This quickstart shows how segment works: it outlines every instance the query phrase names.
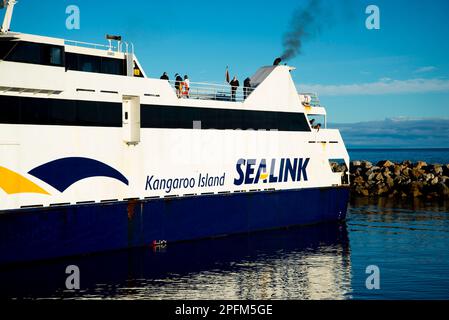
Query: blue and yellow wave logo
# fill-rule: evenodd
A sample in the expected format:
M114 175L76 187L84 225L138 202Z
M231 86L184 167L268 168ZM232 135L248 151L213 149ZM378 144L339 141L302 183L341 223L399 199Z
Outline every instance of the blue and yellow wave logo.
M129 186L128 180L120 172L104 163L93 159L78 157L71 157L57 160L44 164L29 171L28 174L44 182L52 187L62 193L75 183L82 180L93 177L108 177L120 181ZM8 195L27 193L50 195L50 193L22 175L6 168L0 166L0 188L4 190Z

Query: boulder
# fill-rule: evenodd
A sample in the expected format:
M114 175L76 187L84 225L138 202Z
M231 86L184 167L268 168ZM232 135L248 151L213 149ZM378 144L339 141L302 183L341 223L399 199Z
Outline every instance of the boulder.
M359 176L357 177L353 180L353 183L356 185L363 185L365 183L364 179L360 176Z
M360 167L361 165L361 161L352 161L351 164L352 167Z
M436 164L434 165L430 165L426 167L426 171L430 173L432 173L436 175L442 175L443 173L443 169L442 165Z
M410 160L406 160L402 162L401 165L405 167L410 167L412 166L412 162Z
M403 167L402 165L397 165L397 163L394 167L393 172L394 176L400 176L402 171Z
M421 169L424 167L427 167L427 163L422 161L418 161L414 166L414 168Z
M416 167L411 170L411 177L415 179L416 180L417 180L423 176L425 172L419 168L416 168Z
M363 161L361 165L365 168L368 169L372 168L373 166L373 164L371 162L367 161Z
M356 187L355 190L356 194L364 196L369 196L369 191L367 189L360 186Z
M379 188L377 190L377 195L379 196L383 196L389 193L389 191L388 187L384 186L379 186Z
M449 164L448 164L444 166L442 166L443 173L441 173L445 176L449 176Z
M419 181L415 181L411 183L410 194L415 198L419 197L423 195L422 193L423 187L423 183Z
M389 188L393 188L395 185L395 184L394 180L390 177L389 176L386 180L386 184L387 184Z
M394 166L394 163L388 160L383 160L385 161L379 161L377 164L377 166L382 167L389 167Z
M412 170L410 168L406 167L405 166L402 170L402 175L407 176L405 177L409 177L411 173Z
M376 173L372 172L367 178L368 182L370 182L374 180L376 176Z
M449 188L446 184L442 183L440 183L436 185L437 191L440 196L449 197Z

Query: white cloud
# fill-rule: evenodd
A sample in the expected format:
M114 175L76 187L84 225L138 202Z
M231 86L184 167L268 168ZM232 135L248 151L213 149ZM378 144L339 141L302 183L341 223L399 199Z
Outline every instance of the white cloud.
M315 92L322 96L335 96L358 95L378 95L393 94L416 93L445 92L449 92L449 80L443 79L428 79L418 78L416 79L402 80L382 79L376 82L355 84L333 85L307 84L297 85L301 92Z
M425 73L433 71L435 71L437 68L433 66L424 66L426 67L422 67L414 71L416 73Z

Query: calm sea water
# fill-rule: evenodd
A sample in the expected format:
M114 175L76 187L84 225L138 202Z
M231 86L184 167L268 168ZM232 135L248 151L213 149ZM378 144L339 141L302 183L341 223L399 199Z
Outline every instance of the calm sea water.
M343 224L328 224L259 233L248 235L170 245L163 251L155 252L150 248L145 248L37 264L5 269L0 269L0 297L8 298L57 299L63 298L70 299L449 299L449 202L434 202L412 201L353 199L350 205L347 222ZM423 160L432 163L449 163L449 149L432 150L354 150L350 152L353 159L366 159L374 162L385 159L400 161L407 159L414 161ZM66 278L65 269L68 265L78 265L81 273L81 290L77 292L64 290ZM379 266L381 290L368 290L365 284L367 276L366 268L371 265Z
M449 164L449 148L443 148L441 149L349 149L349 154L352 160L367 160L374 163L384 160L388 160L396 162L400 162L405 160L409 160L413 162L424 161L433 164L439 163L442 164Z
M149 248L145 248L14 268L0 271L0 296L10 298L125 299L449 299L449 203L403 202L359 200L352 200L347 223L341 224L328 224L284 230L264 232L249 235L169 245L164 252L155 252ZM65 290L65 267L71 264L78 265L81 273L81 291L75 293ZM366 288L366 268L371 264L380 268L380 290L371 291Z

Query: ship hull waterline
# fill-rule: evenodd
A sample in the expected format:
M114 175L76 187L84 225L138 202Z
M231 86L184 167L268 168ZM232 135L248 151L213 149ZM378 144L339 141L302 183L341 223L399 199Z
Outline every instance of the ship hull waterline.
M169 243L201 239L295 226L308 225L326 222L345 220L348 206L349 190L348 186L319 188L207 195L187 197L138 200L44 208L35 208L0 212L0 265L5 265L104 252L151 245L155 242L164 241Z

